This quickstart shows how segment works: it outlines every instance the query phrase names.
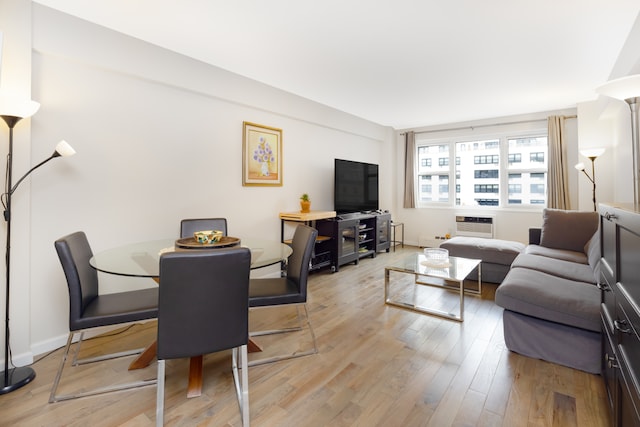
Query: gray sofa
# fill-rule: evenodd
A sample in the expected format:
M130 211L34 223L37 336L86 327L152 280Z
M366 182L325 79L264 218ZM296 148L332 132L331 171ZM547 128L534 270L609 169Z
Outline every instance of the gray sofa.
M600 373L600 292L596 285L599 275L600 243L598 228L599 220L598 213L545 209L543 213L543 224L540 230L530 230L530 244L515 259L507 275L496 291L495 302L503 308L504 338L508 349L523 355L548 361L592 373Z

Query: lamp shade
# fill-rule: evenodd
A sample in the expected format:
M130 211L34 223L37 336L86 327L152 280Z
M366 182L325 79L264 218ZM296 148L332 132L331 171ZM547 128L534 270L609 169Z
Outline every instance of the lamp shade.
M590 148L592 149L588 149L580 150L580 154L588 158L596 158L603 154L606 150L603 148Z
M580 162L582 163L579 163L574 166L576 170L581 171L582 171L586 168L585 167L584 163Z
M76 152L65 140L61 140L56 146L55 152L60 156L65 157L71 156L75 154Z
M0 91L0 116L9 116L21 118L26 118L31 116L37 112L40 106L41 105L37 102L16 94Z
M596 88L596 92L600 94L621 100L625 100L637 97L640 97L640 74L638 74L612 80Z

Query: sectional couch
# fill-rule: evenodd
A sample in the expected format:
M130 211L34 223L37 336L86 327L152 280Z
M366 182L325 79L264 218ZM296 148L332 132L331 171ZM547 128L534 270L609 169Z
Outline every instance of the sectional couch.
M598 228L599 220L598 213L545 209L543 213L543 224L541 229L530 229L530 243L514 260L508 273L496 291L495 302L503 308L504 337L507 347L514 352L593 373L600 373L601 328L600 323L600 291L596 285L599 275L600 241Z

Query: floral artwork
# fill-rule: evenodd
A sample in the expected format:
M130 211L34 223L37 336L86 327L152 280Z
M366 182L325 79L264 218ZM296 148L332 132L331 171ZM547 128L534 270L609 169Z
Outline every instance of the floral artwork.
M249 186L253 185L282 186L282 164L281 160L282 140L282 130L247 122L244 122L243 149L243 186Z
M275 158L271 146L267 140L267 138L261 135L259 137L258 144L257 148L253 151L253 160L257 161L261 165L260 168L259 175L265 177L270 175L270 170L271 164L275 162Z

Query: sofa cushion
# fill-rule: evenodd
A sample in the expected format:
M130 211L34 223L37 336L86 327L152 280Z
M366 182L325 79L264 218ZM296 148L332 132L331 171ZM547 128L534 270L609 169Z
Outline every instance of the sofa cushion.
M561 249L550 248L538 245L529 245L524 249L523 253L536 255L543 256L551 258L564 260L584 264L588 264L588 260L587 255L583 252L579 252Z
M597 230L589 241L585 247L585 252L587 256L589 267L590 265L597 282L600 277L600 260L601 256L600 243L600 230Z
M546 208L543 212L543 221L540 245L545 247L584 252L585 246L598 228L598 212L589 212L571 211Z
M600 331L600 290L593 284L569 280L538 271L525 268L512 268L500 286L496 289L495 298L496 304L508 310L551 321L592 331Z
M440 247L448 250L451 256L461 257L475 259L481 259L483 262L509 266L520 252L524 249L525 245L519 242L496 239L491 239L474 237L456 236L442 243Z
M590 265L579 263L537 255L527 253L523 253L518 256L512 264L512 268L527 268L532 270L536 270L567 279L583 282L594 283L597 281L596 277Z

